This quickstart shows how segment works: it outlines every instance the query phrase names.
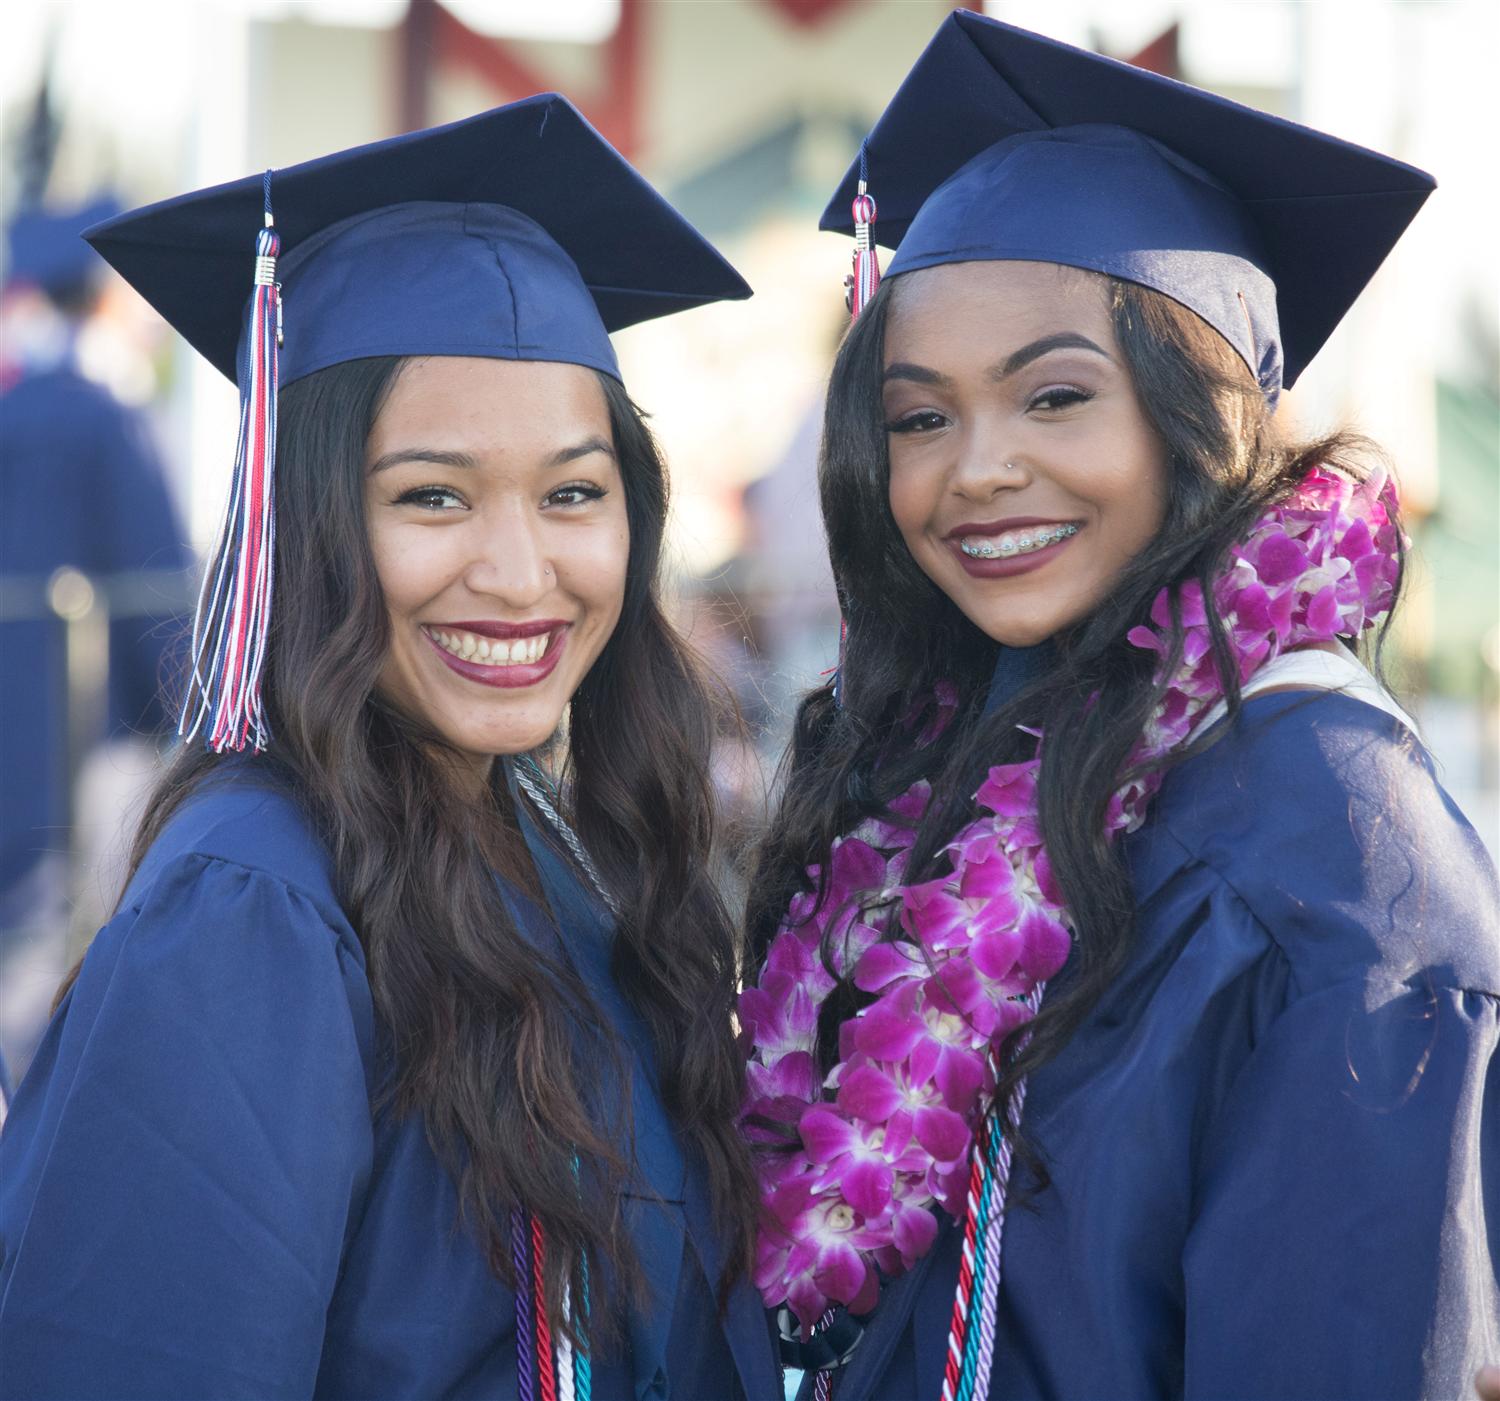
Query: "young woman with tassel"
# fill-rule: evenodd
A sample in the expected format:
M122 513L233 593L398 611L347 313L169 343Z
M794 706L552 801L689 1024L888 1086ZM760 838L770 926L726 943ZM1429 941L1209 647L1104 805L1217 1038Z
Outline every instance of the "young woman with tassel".
M608 331L749 288L558 95L543 95L468 120L138 210L93 230L90 241L243 392L239 453L227 523L205 579L182 721L186 743L143 819L128 888L66 989L0 1141L0 1393L24 1397L506 1397L553 1401L777 1395L771 1333L743 1274L752 1238L753 1170L736 1126L744 1069L730 1029L737 965L732 928L709 881L711 700L657 599L667 480L650 435L621 385ZM537 762L567 720L564 784Z
M782 1314L785 1358L809 1371L805 1394L847 1401L1461 1396L1500 1333L1496 1296L1500 898L1484 847L1440 787L1413 724L1355 655L1383 632L1400 587L1403 547L1393 486L1349 438L1294 444L1271 415L1432 189L1424 173L1264 114L962 11L949 18L879 121L824 220L856 232L853 323L830 379L821 478L823 508L848 631L837 681L803 703L783 801L752 897L760 976L740 1001L753 1056L746 1125L759 1150L764 1210L755 1281ZM881 283L870 223L898 253Z

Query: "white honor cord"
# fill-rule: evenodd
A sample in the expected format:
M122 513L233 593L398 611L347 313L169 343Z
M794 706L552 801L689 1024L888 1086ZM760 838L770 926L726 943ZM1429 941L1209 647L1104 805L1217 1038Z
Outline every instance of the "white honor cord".
M518 759L514 767L517 783L562 839L602 900L612 913L618 915L618 905L607 890L597 869L575 832L561 814L546 790L547 780L536 762L527 756Z

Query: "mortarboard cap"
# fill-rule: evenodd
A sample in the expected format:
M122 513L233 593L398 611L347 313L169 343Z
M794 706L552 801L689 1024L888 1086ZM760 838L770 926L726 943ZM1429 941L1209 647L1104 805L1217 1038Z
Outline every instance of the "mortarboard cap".
M1431 177L1411 166L1184 84L961 10L946 19L878 121L820 221L824 230L857 231L850 211L864 177L879 206L873 236L897 252L887 276L953 261L1042 260L1099 271L1156 289L1195 311L1237 350L1270 399L1295 381L1363 289L1435 185Z
M637 322L722 299L747 298L751 290L728 263L602 138L563 95L548 92L457 122L326 156L271 173L269 195L280 243L279 277L285 302L280 384L343 361L382 355L431 354L564 361L619 374L608 333ZM249 245L262 221L264 179L254 176L138 209L88 230L89 241L201 354L234 379L250 283Z
M277 407L280 386L336 364L381 356L464 356L571 363L620 376L608 333L637 322L722 299L747 298L751 290L728 263L559 94L547 92L456 123L375 143L148 206L89 228L87 240L185 339L241 388L239 443L225 522L206 571L192 642L193 677L178 731L189 738L201 731L210 747L260 750L270 738L260 684L270 632Z
M50 293L64 291L84 283L104 270L97 256L81 238L85 229L120 213L119 201L107 196L77 207L27 209L16 215L7 228L8 256L6 272L6 285L32 285Z

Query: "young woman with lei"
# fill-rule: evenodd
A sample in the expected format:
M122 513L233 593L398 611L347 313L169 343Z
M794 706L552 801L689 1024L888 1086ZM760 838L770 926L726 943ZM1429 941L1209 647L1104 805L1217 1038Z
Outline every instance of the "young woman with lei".
M753 1169L737 1127L744 1074L731 1023L737 971L733 928L710 881L710 698L658 601L667 480L649 432L622 387L608 331L749 288L559 95L545 94L471 119L138 210L93 232L94 243L217 366L242 382L241 446L229 517L195 632L184 745L144 818L129 886L64 993L0 1141L0 1392L9 1397L508 1397L529 1401L778 1396L774 1354L761 1305L744 1277L753 1235ZM569 720L567 805L532 758Z
M752 1062L746 1126L759 1151L763 1211L756 1279L813 1394L846 1401L978 1398L1359 1397L1460 1394L1498 1335L1494 1283L1500 958L1495 873L1474 833L1441 790L1411 722L1354 656L1378 643L1399 591L1403 550L1393 484L1345 438L1292 446L1271 419L1277 395L1314 353L1431 187L1421 172L1149 75L962 12L947 21L869 139L825 223L856 229L855 314L828 389L822 500L848 630L839 678L803 705L783 800L751 902L760 973L739 1004ZM900 249L878 291L871 246L884 200Z

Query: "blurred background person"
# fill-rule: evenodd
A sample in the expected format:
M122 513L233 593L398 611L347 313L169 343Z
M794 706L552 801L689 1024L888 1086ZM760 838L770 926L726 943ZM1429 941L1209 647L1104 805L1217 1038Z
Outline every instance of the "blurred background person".
M132 796L151 771L166 717L157 698L162 657L176 633L189 553L148 422L86 366L86 344L98 318L110 271L79 237L83 228L120 211L107 196L80 206L33 205L18 212L8 224L8 260L0 308L3 354L0 387L0 1052L14 1073L23 1071L67 959L68 929L89 921L120 875L114 855Z

